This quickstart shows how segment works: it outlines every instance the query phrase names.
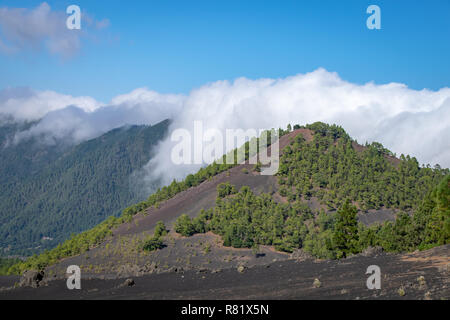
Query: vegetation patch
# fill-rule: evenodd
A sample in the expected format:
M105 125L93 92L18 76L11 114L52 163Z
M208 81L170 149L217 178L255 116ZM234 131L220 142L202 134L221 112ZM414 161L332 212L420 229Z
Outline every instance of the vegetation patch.
M450 175L448 169L419 167L416 159L402 156L397 167L388 160L393 154L378 143L368 144L362 152L355 151L351 140L342 128L317 123L307 127L315 132L312 142L307 143L300 134L284 150L278 175L281 195L289 199L289 203L277 203L270 194L255 195L248 186L244 186L237 193L232 185L224 183L217 187L216 207L207 211L202 211L194 220L185 214L177 220L175 230L185 236L211 231L221 236L224 245L239 248L252 248L259 245L270 245L281 251L291 252L300 248L318 258L343 258L362 252L365 248L380 246L386 251L395 252L412 251L450 243ZM357 221L358 206L362 210L377 209L383 207L404 209L398 212L396 221L367 227ZM316 196L331 209L337 209L337 213L321 211L313 212L304 200Z
M153 236L145 240L143 245L142 246L143 250L148 251L153 251L164 248L164 244L162 238L163 236L167 235L167 230L163 222L159 221L156 226L155 229Z

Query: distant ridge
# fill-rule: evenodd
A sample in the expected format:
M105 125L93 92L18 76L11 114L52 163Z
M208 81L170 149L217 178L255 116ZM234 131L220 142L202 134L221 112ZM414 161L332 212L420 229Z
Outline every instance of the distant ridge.
M48 146L37 144L33 139L3 148L0 159L0 255L27 255L51 248L69 237L73 233L79 233L92 227L111 215L118 215L124 207L141 200L143 195L130 188L129 176L132 172L139 169L149 161L153 147L166 135L169 123L169 119L152 126L128 126L114 129L98 137L71 147L62 145ZM0 143L19 129L15 124L0 128Z

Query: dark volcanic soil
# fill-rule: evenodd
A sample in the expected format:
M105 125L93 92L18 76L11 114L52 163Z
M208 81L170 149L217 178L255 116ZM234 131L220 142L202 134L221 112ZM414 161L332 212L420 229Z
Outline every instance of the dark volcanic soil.
M449 252L450 244L422 252L404 255L382 254L371 256L360 255L340 261L299 261L291 260L262 265L247 269L242 272L230 268L216 273L205 271L170 272L133 278L135 285L130 287L124 285L124 279L108 280L82 280L82 290L67 290L65 280L50 281L48 285L36 289L22 288L0 291L0 299L427 299L450 299L449 275L450 267ZM366 270L369 265L378 265L381 269L381 290L369 290L366 286ZM314 279L320 280L320 286L313 287Z

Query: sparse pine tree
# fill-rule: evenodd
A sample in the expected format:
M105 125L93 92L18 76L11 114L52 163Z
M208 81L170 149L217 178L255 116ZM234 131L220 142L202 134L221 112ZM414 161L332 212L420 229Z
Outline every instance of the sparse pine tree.
M342 208L338 211L336 224L333 235L333 243L335 247L337 258L344 258L351 254L357 253L359 248L359 240L357 218L357 208L351 204L352 203L347 199Z

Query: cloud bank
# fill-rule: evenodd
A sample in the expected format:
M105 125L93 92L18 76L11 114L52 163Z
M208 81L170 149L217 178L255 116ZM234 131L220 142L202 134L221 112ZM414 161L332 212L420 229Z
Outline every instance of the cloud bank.
M208 84L191 92L184 103L183 112L174 119L172 128L186 128L192 130L193 121L202 120L206 128L217 128L223 132L228 128L256 129L285 128L287 124L305 124L320 121L341 125L350 135L361 143L378 141L397 154L409 154L418 158L421 163L439 164L450 168L450 88L444 88L438 91L422 90L413 90L402 84L394 83L379 85L372 83L362 85L354 84L343 80L336 74L319 69L313 72L280 79L268 79L250 80L243 77L232 82L220 81ZM169 171L174 178L182 178L188 171L192 172L199 168L172 166L170 159L170 153L173 143L168 139L160 144L160 151L147 167L151 177L166 177Z
M128 94L117 96L108 104L101 103L90 97L74 97L50 91L36 91L24 88L0 90L0 124L2 118L18 122L33 121L39 121L29 129L16 134L14 141L16 143L31 137L39 137L41 142L47 144L54 144L58 141L63 140L68 143L75 144L98 136L112 129L126 125L141 125L148 124L152 125L169 118L174 118L180 111L184 98L180 95L165 95L145 89L137 89Z
M78 52L81 46L81 38L87 34L86 29L92 30L105 28L109 26L109 20L106 19L99 21L82 12L82 30L69 30L66 26L66 22L68 15L63 11L54 11L45 1L37 7L33 9L0 7L0 53L9 54L14 54L31 49L35 51L45 48L49 53L59 55L66 58L71 56Z
M162 94L145 89L138 89L128 94L116 97L106 105L87 97L72 97L50 92L26 91L17 97L15 90L0 92L0 113L14 114L16 118L25 119L29 117L35 119L44 114L42 121L28 131L21 133L21 138L45 132L48 137L70 137L74 142L94 137L110 129L126 124L154 124L166 118L174 119L170 129L184 128L191 131L195 120L202 121L206 130L212 128L222 130L237 128L248 129L264 129L284 127L288 124L304 124L319 121L341 125L350 135L361 143L378 141L397 154L409 154L416 157L422 163L450 167L450 88L443 88L437 91L425 90L412 90L403 84L395 83L380 85L369 83L361 85L345 81L336 74L322 69L313 72L280 79L261 79L253 80L242 78L231 81L219 81L207 84L194 90L187 96ZM159 145L157 154L146 167L149 177L162 177L164 182L183 177L188 173L197 170L198 166L181 167L173 164L170 159L172 144L169 137Z
M0 114L8 115L17 121L35 121L41 119L49 113L53 111L60 110L70 105L75 105L80 109L87 112L93 111L103 105L103 104L90 97L75 97L68 95L61 94L51 91L38 91L28 88L8 88L0 91Z

